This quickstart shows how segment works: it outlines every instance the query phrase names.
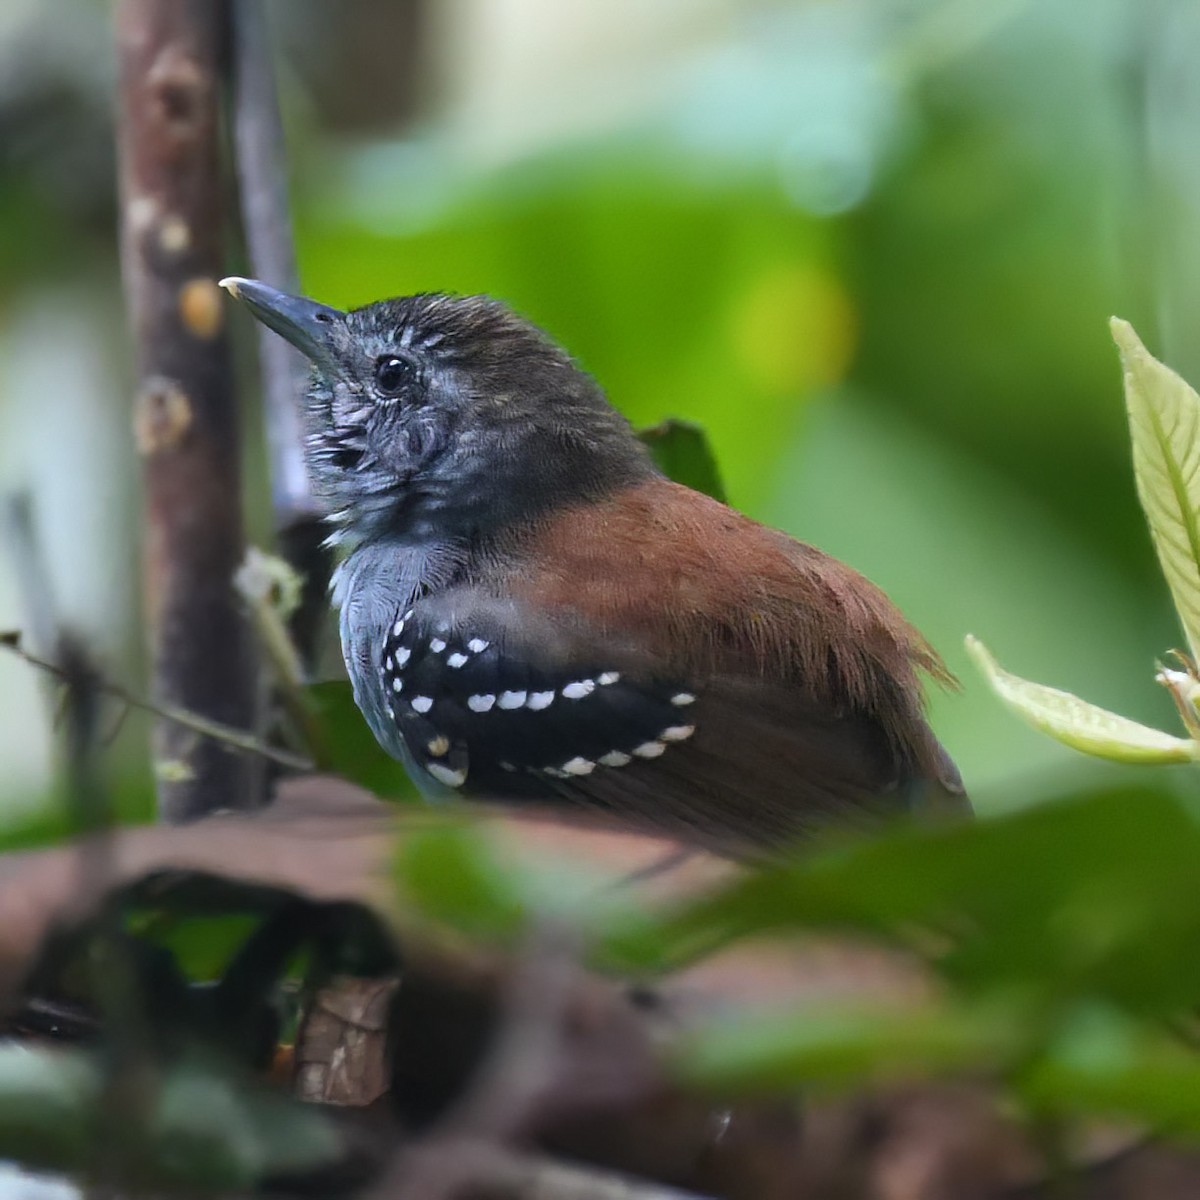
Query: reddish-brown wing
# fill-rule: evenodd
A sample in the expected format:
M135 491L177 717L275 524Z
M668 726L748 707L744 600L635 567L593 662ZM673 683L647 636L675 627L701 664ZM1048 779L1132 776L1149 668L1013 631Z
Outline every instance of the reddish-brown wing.
M500 553L501 571L488 570L489 586L516 605L523 632L505 650L516 653L516 641L541 642L558 662L620 666L626 685L685 687L698 698L687 716L695 731L651 760L554 781L555 789L580 800L695 828L772 842L834 816L934 800L957 808L964 804L957 772L923 719L918 671L948 679L938 657L878 588L848 567L691 490L659 479L593 504L568 510L514 538Z

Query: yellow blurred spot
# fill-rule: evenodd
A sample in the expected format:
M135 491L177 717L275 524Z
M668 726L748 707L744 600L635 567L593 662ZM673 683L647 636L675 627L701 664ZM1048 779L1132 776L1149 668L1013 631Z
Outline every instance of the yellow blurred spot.
M740 365L757 385L768 391L802 391L835 383L845 376L855 349L857 326L854 309L849 295L835 276L815 264L789 264L775 267L759 275L737 299L731 317L731 340Z
M200 277L189 281L182 286L179 293L180 314L186 328L196 337L209 340L216 336L222 325L222 308L219 290L210 278Z

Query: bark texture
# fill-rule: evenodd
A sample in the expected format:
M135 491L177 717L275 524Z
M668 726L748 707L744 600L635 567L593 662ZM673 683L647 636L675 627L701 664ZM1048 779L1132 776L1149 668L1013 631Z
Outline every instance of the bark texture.
M243 551L238 425L222 298L215 281L222 273L223 224L220 168L219 71L226 7L212 0L120 0L116 13L119 65L119 138L122 262L136 352L135 436L143 464L145 488L145 581L154 688L159 698L236 727L250 728L254 714L254 671L248 634L230 583ZM196 734L162 722L155 731L160 813L168 821L184 821L219 807L248 807L256 801L253 764Z

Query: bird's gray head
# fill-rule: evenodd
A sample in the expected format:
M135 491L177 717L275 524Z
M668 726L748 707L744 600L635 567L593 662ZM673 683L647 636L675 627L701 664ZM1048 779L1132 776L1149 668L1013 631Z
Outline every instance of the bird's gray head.
M653 466L625 420L610 406L597 384L548 336L497 301L485 297L424 294L381 301L345 313L252 281L233 277L221 283L262 322L298 347L314 364L306 396L306 455L315 488L353 541L368 540L391 533L420 538L470 537L508 523L532 518L553 505L586 499L653 473Z

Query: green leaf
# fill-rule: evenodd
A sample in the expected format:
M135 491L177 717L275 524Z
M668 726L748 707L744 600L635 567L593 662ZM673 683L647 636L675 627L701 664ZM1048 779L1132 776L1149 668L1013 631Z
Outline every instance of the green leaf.
M237 953L263 922L260 916L247 913L231 913L220 916L175 915L169 911L132 911L125 920L131 933L168 952L183 975L191 981L212 981L220 978Z
M0 1049L0 1157L31 1167L77 1174L101 1157L120 1183L157 1189L223 1192L255 1188L270 1177L313 1170L336 1163L344 1151L339 1135L318 1109L198 1063L184 1062L165 1073L144 1124L105 1132L118 1138L99 1147L96 1137L106 1126L99 1106L112 1102L105 1094L97 1058L91 1053L68 1049L46 1050L13 1044Z
M395 868L397 885L404 900L419 909L426 918L478 937L510 939L524 927L527 911L527 897L518 871L503 866L494 854L485 835L462 820L434 818L428 827L411 831L401 841Z
M901 947L928 960L946 981L983 1001L997 993L1025 995L1056 1003L1064 995L1103 997L1132 1011L1163 1015L1189 1007L1200 993L1200 963L1188 948L1200 941L1200 909L1195 900L1196 863L1200 862L1200 829L1195 812L1168 793L1137 786L1041 805L1001 818L934 828L905 828L851 845L812 846L802 860L766 866L720 890L658 917L648 914L608 931L598 947L610 969L666 971L747 938L793 935L798 929L848 934Z
M1194 658L1200 653L1200 397L1181 377L1151 356L1128 322L1113 317L1110 329L1121 354L1137 487L1161 565Z
M170 1072L164 1080L157 1107L146 1132L155 1173L178 1184L206 1185L214 1190L253 1187L276 1175L300 1175L335 1163L344 1152L339 1136L318 1108L215 1071L204 1065L190 1062Z
M1200 1130L1200 1059L1192 1047L1106 1004L1086 1001L1053 1016L1029 1007L1018 995L1002 995L984 1006L952 998L914 1010L859 1010L818 1006L796 1013L763 1018L736 1017L702 1029L682 1043L675 1069L686 1082L727 1093L831 1089L891 1081L985 1073L1011 1075L1022 1100L1034 1112L1064 1116L1098 1116L1137 1120L1161 1131L1193 1134Z
M967 636L966 648L996 693L1007 706L1036 728L1077 750L1106 759L1131 763L1174 763L1195 761L1200 755L1200 745L1189 739L1182 739L1133 721L1091 704L1069 693L1025 680L1000 668L990 653L978 639Z
M381 797L417 801L419 795L400 763L385 752L376 740L354 700L351 685L346 680L334 680L310 685L304 690L309 702L314 706L321 744L318 756L318 768L338 775Z
M32 1166L72 1171L82 1166L94 1137L94 1105L99 1094L100 1080L92 1059L70 1051L53 1052L13 1043L0 1049L0 1157Z
M540 917L569 923L586 938L601 935L611 927L628 925L642 909L623 889L613 887L604 870L593 871L580 862L533 861L504 851L503 839L496 841L494 829L465 815L434 813L424 825L410 825L401 841L395 865L395 878L406 910L417 910L427 919L472 937L512 941Z
M1072 1011L1044 1053L1033 1059L1017 1083L1025 1102L1034 1109L1059 1113L1083 1112L1146 1122L1160 1131L1200 1133L1200 1059L1193 1048L1104 1004L1083 1004Z
M714 1024L686 1039L677 1067L687 1081L725 1092L793 1089L820 1084L839 1086L860 1085L866 1080L907 1078L985 1069L1007 1059L1024 1045L1022 1009L1012 1004L985 1013L960 1005L934 1005L920 1010L856 1009L840 1004L836 1007L816 1006L779 1016L739 1016Z
M0 809L0 852L8 853L47 847L69 841L79 833L74 806L60 782L43 792L27 796L9 793ZM132 825L153 822L156 810L156 800L152 778L139 770L117 773L110 787L114 821L119 825Z
M714 455L703 428L694 422L671 418L655 426L638 431L638 436L648 448L657 465L671 479L724 502L726 497Z

